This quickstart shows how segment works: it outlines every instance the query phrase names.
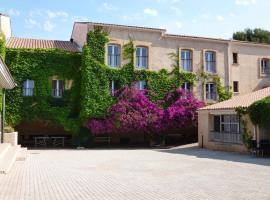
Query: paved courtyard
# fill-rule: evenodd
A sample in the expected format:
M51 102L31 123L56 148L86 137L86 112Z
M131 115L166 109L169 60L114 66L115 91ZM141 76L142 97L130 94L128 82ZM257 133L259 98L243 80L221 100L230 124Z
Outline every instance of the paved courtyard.
M93 200L134 200L138 199L147 200L160 200L158 199L170 200L174 199L181 200L187 199L191 200L195 199L204 200L208 199L217 200L228 200L232 199L241 200L270 200L270 159L254 158L249 156L230 153L226 153L210 151L193 147L184 147L167 150L48 150L31 150L26 161L18 161L8 175L0 175L0 199L3 200L59 200Z

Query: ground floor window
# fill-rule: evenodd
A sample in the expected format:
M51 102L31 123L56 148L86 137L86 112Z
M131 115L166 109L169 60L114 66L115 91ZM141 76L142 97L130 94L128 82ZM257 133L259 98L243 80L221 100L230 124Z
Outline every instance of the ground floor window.
M62 80L52 80L52 96L56 98L61 98L63 96L64 88L64 81Z
M214 140L226 142L241 142L240 120L239 118L241 118L236 114L233 114L229 115L214 115L213 120L213 130L212 139Z

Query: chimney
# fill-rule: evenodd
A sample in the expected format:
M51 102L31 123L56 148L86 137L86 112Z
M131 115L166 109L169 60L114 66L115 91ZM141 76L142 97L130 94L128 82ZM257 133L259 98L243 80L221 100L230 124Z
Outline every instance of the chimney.
M10 17L8 15L2 14L0 12L0 32L1 32L5 35L6 39L10 38L12 36L11 23Z

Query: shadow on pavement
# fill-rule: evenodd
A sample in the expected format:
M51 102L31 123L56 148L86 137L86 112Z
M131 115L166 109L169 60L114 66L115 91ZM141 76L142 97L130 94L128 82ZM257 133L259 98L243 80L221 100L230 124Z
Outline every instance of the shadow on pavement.
M217 160L223 160L233 162L261 165L266 166L270 166L270 158L255 157L248 154L244 154L229 152L216 151L205 149L199 148L197 144L191 144L193 145L188 145L172 148L171 149L157 150L156 151L164 153L179 154L190 156L194 156L198 158L212 159Z

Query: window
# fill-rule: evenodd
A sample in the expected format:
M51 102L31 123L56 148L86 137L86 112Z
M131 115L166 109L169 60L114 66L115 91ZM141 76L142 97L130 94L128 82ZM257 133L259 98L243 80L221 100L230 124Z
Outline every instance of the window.
M144 47L137 47L136 50L136 67L138 68L147 69L148 67L148 48Z
M23 96L33 96L34 90L34 80L28 80L27 78L27 80L23 82Z
M264 75L269 75L270 72L269 67L269 59L267 59L263 58L262 60L261 58L261 74Z
M207 83L206 86L206 99L209 100L215 100L217 99L216 94L216 87L214 83Z
M58 98L59 98L63 96L64 88L64 81L62 80L52 80L52 96Z
M186 82L182 84L181 88L187 91L191 91L191 87L190 83Z
M206 71L208 72L215 73L216 71L216 53L211 51L206 51L205 53L205 57Z
M239 92L239 82L237 81L233 81L233 90L235 93Z
M226 142L240 142L242 141L240 131L240 123L239 116L235 114L230 114L232 115L215 115L213 119L214 131L213 129L214 134L213 135L213 139L216 140Z
M184 71L188 71L191 72L192 70L192 54L191 50L181 50L181 62L182 68Z
M136 89L141 90L145 90L147 85L146 81L142 80L141 81L137 81L136 85Z
M238 53L233 53L233 64L238 64Z
M114 96L115 96L115 95L117 91L118 89L119 91L120 87L119 85L120 85L118 80L111 80L110 83L110 87L111 95Z
M107 64L111 67L120 67L120 46L115 44L109 44L107 47Z

